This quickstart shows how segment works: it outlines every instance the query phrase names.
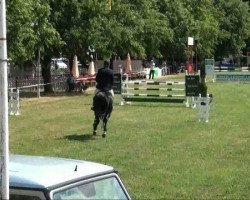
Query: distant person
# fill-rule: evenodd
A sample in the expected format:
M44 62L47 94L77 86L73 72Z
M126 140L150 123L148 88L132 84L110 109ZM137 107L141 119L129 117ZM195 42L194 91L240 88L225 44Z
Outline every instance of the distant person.
M149 79L152 79L150 78L154 79L154 74L155 62L152 60L150 64L150 70L149 75Z
M79 81L78 83L77 81L77 87L80 93L81 92L85 92L83 91L87 90L88 86L83 82Z
M182 62L181 65L181 72L185 72L185 66Z
M162 76L168 75L167 74L167 64L165 60L162 64Z
M68 91L71 92L75 90L77 86L77 84L74 79L72 74L71 73L67 79Z
M192 63L191 63L187 61L186 64L186 69L188 74L192 74L193 72L193 68Z

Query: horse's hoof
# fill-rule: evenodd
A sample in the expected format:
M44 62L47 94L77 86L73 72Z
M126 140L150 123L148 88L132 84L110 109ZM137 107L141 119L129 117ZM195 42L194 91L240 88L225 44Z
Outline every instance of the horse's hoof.
M94 137L96 134L97 136L97 131L95 129L93 132Z
M102 137L105 138L106 136L106 132L103 132Z

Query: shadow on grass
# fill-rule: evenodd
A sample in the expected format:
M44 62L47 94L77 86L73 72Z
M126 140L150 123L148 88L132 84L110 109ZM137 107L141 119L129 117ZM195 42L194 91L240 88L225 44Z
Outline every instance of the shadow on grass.
M64 137L64 139L71 140L81 141L84 142L92 140L95 140L95 137L91 134L82 134L80 135L74 134L72 135L68 135Z

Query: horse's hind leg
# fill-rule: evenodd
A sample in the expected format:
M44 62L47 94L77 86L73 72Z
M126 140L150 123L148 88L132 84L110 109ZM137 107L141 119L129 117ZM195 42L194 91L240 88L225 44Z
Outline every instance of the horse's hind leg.
M102 137L105 138L107 133L107 127L108 117L107 116L103 118L103 132Z
M95 117L93 125L93 135L96 135L97 133L97 128L100 121L99 117L96 115L95 116Z

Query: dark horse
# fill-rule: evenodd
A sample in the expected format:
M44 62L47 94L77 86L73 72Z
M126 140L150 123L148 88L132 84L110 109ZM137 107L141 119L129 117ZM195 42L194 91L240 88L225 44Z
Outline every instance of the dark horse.
M103 127L102 125L103 131L102 137L105 138L106 136L107 128L107 124L108 120L111 115L113 108L113 98L110 92L108 90L107 92L103 91L98 91L95 95L93 99L93 105L92 109L94 112L95 117L93 125L93 135L96 135L97 133L97 128L100 121L104 122L103 123Z

